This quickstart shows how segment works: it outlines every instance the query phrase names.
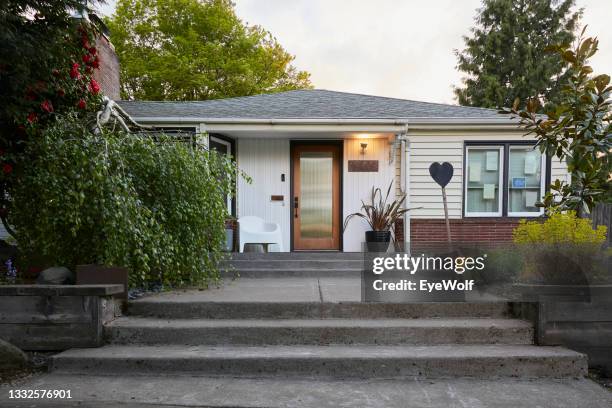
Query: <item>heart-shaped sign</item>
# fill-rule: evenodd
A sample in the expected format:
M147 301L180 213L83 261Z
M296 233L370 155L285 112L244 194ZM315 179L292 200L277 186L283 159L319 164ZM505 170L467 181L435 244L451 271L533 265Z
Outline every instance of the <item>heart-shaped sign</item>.
M453 174L453 167L450 163L446 162L442 163L435 162L430 165L429 170L431 177L443 188L449 183L452 178Z

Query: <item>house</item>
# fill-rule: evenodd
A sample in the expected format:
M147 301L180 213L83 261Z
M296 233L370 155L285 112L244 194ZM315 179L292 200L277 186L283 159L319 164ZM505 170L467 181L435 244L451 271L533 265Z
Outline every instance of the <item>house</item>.
M173 130L180 129L208 136L209 147L234 156L239 167L252 177L252 185L239 179L235 199L228 200L228 208L237 217L253 215L278 223L281 227L285 250L322 250L361 251L366 222L354 219L343 232L342 225L347 214L359 211L362 200L367 200L373 186L385 189L394 182L395 194L407 193L406 206L412 209L398 228L397 236L414 250L444 243L446 238L441 190L430 176L428 169L432 162L450 162L454 168L454 175L446 189L453 241L458 242L503 242L511 239L511 232L520 218L541 216L542 210L533 204L543 195L551 179L567 180L568 174L565 165L533 150L534 139L524 137L515 120L489 109L440 104L323 90L298 90L278 93L205 101L183 102L124 101L119 104L138 122Z

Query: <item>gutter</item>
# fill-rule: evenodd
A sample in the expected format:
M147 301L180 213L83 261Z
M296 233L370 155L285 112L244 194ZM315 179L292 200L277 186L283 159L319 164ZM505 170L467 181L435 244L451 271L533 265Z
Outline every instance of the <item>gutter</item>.
M404 131L396 136L396 138L400 143L400 188L402 193L406 194L406 198L404 202L404 209L410 208L411 202L409 187L410 185L410 140L407 135L408 133L408 124L405 124ZM410 256L411 241L410 224L410 216L409 212L403 213L404 243L404 252Z
M165 122L180 123L232 124L256 124L277 125L324 124L343 125L362 124L376 124L402 126L410 124L415 126L420 124L427 125L441 124L448 125L517 125L518 122L508 117L500 118L404 118L391 119L361 118L350 119L330 118L310 118L306 119L298 118L269 119L251 118L223 118L172 116L165 117L161 116L141 116L131 115L136 121L148 122L167 123Z

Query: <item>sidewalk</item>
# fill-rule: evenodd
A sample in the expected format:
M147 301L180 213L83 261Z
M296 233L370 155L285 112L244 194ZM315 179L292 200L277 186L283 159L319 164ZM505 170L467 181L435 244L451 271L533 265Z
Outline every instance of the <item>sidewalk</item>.
M73 401L8 401L6 388L0 389L0 407L63 407L92 407L149 408L158 407L285 407L318 408L334 407L411 408L608 408L612 405L612 394L592 381L567 379L560 380L548 379L527 380L511 379L474 380L466 379L430 380L393 380L331 381L308 380L182 377L101 376L77 376L50 374L33 379L19 389L71 389Z

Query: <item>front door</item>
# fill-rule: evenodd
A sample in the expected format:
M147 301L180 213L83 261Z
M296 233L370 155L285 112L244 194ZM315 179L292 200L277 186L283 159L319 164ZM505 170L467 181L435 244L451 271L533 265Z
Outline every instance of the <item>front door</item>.
M292 147L293 177L293 197L292 208L293 230L293 245L295 250L340 250L341 218L340 198L341 188L341 144L328 144L294 143Z

